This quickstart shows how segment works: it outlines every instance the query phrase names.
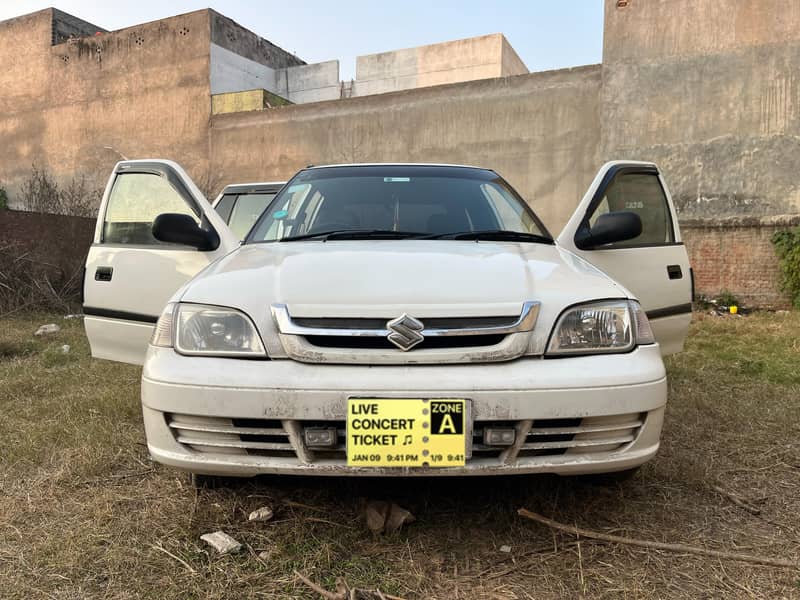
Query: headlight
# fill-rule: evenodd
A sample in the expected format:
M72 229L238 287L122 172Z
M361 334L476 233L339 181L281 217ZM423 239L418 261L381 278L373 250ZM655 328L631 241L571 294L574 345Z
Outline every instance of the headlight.
M151 345L161 347L173 347L173 328L174 316L176 303L169 303L165 307L156 324L150 342Z
M175 350L181 354L190 355L244 357L267 357L264 347L255 326L247 315L235 309L214 306L179 303L169 318L174 331ZM155 343L157 334L163 340L166 336L160 332L166 311L155 328L153 344L160 345Z
M624 300L588 303L568 309L561 315L551 336L547 351L547 355L610 353L619 353L628 351L638 344L651 344L655 341L646 316L637 302Z

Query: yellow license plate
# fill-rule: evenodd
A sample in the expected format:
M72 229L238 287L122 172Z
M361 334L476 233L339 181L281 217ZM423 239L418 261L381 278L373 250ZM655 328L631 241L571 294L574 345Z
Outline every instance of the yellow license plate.
M396 399L352 398L348 400L347 423L347 465L358 467L417 467L421 466L440 467L464 466L466 458L466 445L471 424L468 417L468 401L464 399Z

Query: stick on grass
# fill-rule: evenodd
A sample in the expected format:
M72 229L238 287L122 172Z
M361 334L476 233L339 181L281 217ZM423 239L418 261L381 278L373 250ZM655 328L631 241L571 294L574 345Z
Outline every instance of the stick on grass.
M743 499L717 485L711 485L711 489L714 491L730 500L731 502L754 515L760 515L761 511L757 508L748 503Z
M550 519L521 507L518 511L519 515L561 531L586 538L646 548L662 550L671 552L684 553L714 557L724 559L778 567L799 569L800 565L797 562L766 557L713 550L681 544L664 543L617 536L566 525Z
M296 570L294 570L294 574L308 587L315 592L328 600L346 600L345 596L342 594L330 592L307 578Z
M152 548L164 553L174 559L180 563L192 574L196 574L196 570L190 566L187 562L182 559L159 545L153 544Z

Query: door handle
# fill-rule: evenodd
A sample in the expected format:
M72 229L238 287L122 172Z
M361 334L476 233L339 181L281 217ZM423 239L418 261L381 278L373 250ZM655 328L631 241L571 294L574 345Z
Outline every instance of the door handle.
M101 281L108 282L112 280L113 272L113 267L97 267L94 278L97 281Z
M668 276L670 280L679 279L683 278L682 270L680 265L668 265L667 270Z

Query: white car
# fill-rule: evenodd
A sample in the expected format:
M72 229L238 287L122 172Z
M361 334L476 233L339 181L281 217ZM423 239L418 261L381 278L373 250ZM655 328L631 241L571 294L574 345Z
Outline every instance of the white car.
M144 365L141 386L143 414L149 452L156 461L203 475L250 476L265 473L335 475L476 475L548 472L560 474L630 473L657 453L667 395L663 354L681 350L691 317L692 277L672 201L655 164L616 161L603 166L563 231L554 239L519 195L495 171L464 166L387 164L310 167L299 172L278 193L241 243L177 164L162 160L119 162L108 182L88 259L84 292L85 325L93 356Z
M227 185L212 204L212 206L222 218L231 231L240 239L244 239L252 226L278 192L287 182L264 182L260 183L245 183Z

